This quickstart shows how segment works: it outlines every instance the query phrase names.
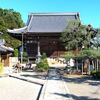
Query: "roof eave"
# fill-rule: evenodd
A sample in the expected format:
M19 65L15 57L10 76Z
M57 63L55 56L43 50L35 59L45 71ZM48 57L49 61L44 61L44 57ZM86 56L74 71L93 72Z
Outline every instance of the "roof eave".
M27 31L27 26L25 26L25 27L17 29L12 29L14 30L8 29L7 28L7 32L10 33L26 33Z

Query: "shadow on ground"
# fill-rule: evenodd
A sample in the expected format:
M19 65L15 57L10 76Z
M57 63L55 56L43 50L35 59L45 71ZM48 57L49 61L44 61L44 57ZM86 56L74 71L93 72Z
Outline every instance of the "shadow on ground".
M64 70L62 69L63 70L59 69L58 68L58 73L61 75L62 79L66 82L79 83L77 84L87 83L87 84L95 86L100 85L100 79L95 79L92 77L88 75L72 75L66 74Z
M60 78L58 77L64 78L62 79L66 82L79 83L77 84L87 83L87 84L95 86L100 85L100 80L93 79L92 77L87 75L86 77L86 75L82 76L81 75L79 76L80 75L76 75L80 77L74 77L74 74L72 78L72 75L70 78L70 75L64 75L64 73L61 69L57 69L58 76L56 76L53 78L52 79L53 75L52 75L48 78L51 80L55 79L53 80L59 80ZM31 77L32 79L32 77L45 80L48 76L46 72L38 72L34 71L31 69L27 70L22 71L24 72L28 72L34 73L36 74L21 74L21 76L27 77ZM50 79L50 77L51 77L51 78Z
M66 76L67 77L63 76L62 76L65 82L69 82L81 84L83 83L87 83L87 84L95 86L100 85L100 80L96 80L92 78L89 76L84 76L76 77L72 76L74 77Z
M53 94L57 95L68 98L70 97L74 100L100 100L97 98L93 98L86 96L78 96L71 94L63 94L59 93L55 93Z
M23 72L27 72L20 75L22 76L27 77L42 79L45 80L47 76L47 73L45 72L36 72L30 69L31 70L24 70ZM26 73L29 72L31 72L31 74L30 74Z

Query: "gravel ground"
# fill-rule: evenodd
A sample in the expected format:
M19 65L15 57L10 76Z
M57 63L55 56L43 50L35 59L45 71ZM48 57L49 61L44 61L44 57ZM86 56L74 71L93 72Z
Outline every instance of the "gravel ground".
M0 79L0 100L36 100L38 94L41 87L40 85L35 84L27 82L17 79L9 77L3 77L1 78Z
M77 76L73 75L75 76L72 75L68 75L70 76L65 77L66 85L68 88L70 92L70 96L75 100L100 100L100 80L94 80L89 77L84 76L86 77L81 76L77 75L79 76L75 75Z

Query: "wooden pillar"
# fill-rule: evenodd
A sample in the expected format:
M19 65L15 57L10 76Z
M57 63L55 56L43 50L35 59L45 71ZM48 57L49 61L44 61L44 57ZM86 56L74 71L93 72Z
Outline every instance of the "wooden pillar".
M78 72L78 61L76 59L76 68Z
M90 62L89 60L88 67L88 73L90 76Z
M94 61L92 59L92 65L94 70Z
M98 67L98 57L97 60L97 72L99 68Z

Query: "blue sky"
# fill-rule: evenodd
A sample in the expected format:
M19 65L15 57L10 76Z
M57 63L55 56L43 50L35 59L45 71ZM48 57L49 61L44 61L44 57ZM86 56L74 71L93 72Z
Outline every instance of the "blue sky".
M0 0L0 8L3 8L12 9L12 8L16 11L20 12L22 16L22 18L24 21L26 23L28 16L29 13L32 12L79 12L80 14L80 18L83 24L90 24L94 27L96 28L100 28L100 0Z

